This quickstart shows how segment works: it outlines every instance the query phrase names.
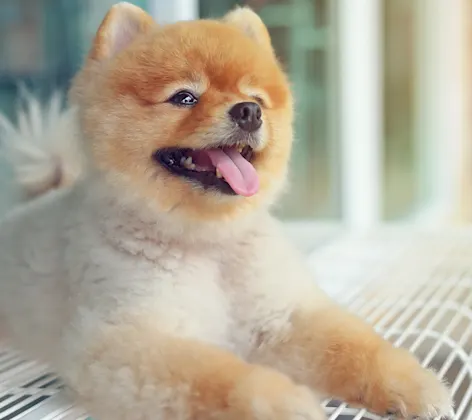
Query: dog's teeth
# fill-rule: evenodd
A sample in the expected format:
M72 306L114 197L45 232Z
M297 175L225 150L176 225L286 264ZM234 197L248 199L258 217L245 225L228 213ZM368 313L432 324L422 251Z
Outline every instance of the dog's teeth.
M222 175L220 171L218 170L220 169L216 169L216 174L217 178L222 178Z
M239 145L237 148L238 152L241 153L243 151L244 147L245 146Z
M195 169L195 165L193 162L193 161L192 157L183 157L181 160L181 165L187 169Z

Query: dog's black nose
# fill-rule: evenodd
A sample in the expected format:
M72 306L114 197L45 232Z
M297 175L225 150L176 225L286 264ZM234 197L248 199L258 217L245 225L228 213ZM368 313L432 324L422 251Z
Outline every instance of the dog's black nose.
M257 103L253 102L243 102L235 104L230 110L229 114L233 120L237 123L242 130L249 132L253 132L260 128L262 124L262 111L260 107Z

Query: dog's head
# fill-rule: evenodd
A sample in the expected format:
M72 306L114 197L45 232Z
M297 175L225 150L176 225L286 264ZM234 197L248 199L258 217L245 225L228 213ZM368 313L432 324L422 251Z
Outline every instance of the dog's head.
M72 103L78 105L81 127L93 166L116 186L151 204L161 212L175 212L193 220L214 220L236 217L271 203L284 183L292 141L292 99L287 80L274 54L267 29L258 16L248 8L235 9L220 20L200 20L159 26L143 10L126 3L119 3L110 10L99 28L87 61L75 80L70 95Z

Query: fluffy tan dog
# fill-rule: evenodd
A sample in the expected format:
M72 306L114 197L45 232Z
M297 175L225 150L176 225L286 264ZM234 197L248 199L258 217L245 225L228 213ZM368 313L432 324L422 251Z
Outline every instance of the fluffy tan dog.
M278 223L267 212L284 184L292 141L292 98L287 80L275 57L267 29L257 15L247 8L236 9L220 20L204 20L159 26L141 9L122 2L111 9L99 29L85 65L72 84L70 109L64 113L52 111L41 118L33 103L28 117L20 118L20 128L7 127L9 150L19 183L29 196L36 196L9 215L0 227L0 321L12 342L36 358L52 364L77 394L77 399L99 420L185 419L258 420L325 419L318 397L329 394L380 413L427 417L450 413L451 401L447 388L405 350L396 349L375 334L372 328L333 303L313 282L301 259L283 237Z

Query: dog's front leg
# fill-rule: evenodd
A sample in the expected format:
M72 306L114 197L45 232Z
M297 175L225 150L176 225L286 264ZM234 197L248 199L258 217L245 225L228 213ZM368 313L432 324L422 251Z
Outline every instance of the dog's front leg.
M259 419L294 420L300 418L308 420L322 420L324 416L321 406L308 388L296 385L287 377L271 369L246 363L231 353L214 346L195 340L176 337L161 333L148 324L136 322L132 325L102 328L99 335L88 337L87 342L78 345L77 336L71 336L66 358L61 364L61 372L72 389L77 393L79 401L95 418L102 420L198 420L216 419L227 420Z
M396 414L407 417L414 416L429 418L448 415L451 409L451 400L447 388L439 381L434 373L421 367L415 358L407 350L395 348L376 334L373 329L360 320L333 304L318 308L297 310L291 315L289 331L280 336L279 340L272 339L269 346L260 345L256 353L255 360L277 367L296 380L308 385L324 394L340 398L354 405L366 407L380 414Z
M247 289L251 291L251 300L245 312L252 314L253 348L249 360L274 367L290 376L299 383L303 383L326 395L337 397L355 405L361 405L381 414L394 413L405 416L417 416L426 418L450 414L451 400L448 390L431 371L424 369L410 353L403 349L395 348L376 333L371 326L332 302L313 282L310 273L303 267L303 263L284 241L273 238L257 248L265 250L259 259L251 263L246 272Z

